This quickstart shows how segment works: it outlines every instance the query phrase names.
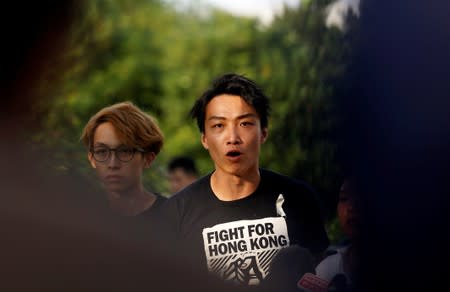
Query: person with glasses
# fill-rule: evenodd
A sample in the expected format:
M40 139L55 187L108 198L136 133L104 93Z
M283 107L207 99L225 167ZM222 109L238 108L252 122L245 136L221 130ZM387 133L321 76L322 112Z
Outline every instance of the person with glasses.
M104 108L91 117L84 129L81 136L82 141L88 149L88 159L91 165L96 171L106 191L110 207L116 213L127 216L134 216L144 213L151 213L162 204L165 198L158 194L144 188L142 181L143 171L151 166L162 147L164 138L161 131L153 117L147 114L130 102L122 102Z

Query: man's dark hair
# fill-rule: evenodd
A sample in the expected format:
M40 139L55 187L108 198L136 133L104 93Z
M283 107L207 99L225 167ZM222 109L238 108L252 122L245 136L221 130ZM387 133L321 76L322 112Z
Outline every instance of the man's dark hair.
M190 116L194 119L196 119L199 130L203 133L205 129L206 106L213 98L219 95L224 94L239 96L248 104L254 107L261 121L261 128L266 128L268 125L268 118L270 114L270 105L268 97L263 92L261 88L253 81L241 75L233 73L228 73L217 78L214 81L211 88L207 89L196 101L190 112Z
M173 171L178 168L180 168L184 170L187 174L198 176L198 171L195 164L194 160L189 157L184 156L180 156L172 159L169 163L168 168L169 172Z

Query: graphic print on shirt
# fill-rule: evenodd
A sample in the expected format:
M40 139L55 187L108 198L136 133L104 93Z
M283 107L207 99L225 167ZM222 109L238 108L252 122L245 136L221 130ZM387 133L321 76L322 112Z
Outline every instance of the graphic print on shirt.
M222 279L248 285L258 285L261 280L265 278L269 271L271 261L282 248L289 246L289 239L286 222L283 217L271 217L255 220L243 220L219 224L212 227L203 229L202 233L208 270L219 275Z

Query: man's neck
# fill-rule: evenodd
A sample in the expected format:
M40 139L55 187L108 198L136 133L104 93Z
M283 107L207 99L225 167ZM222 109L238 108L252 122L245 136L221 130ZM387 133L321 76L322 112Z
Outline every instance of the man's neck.
M129 192L125 194L113 193L108 193L109 204L112 210L115 212L125 216L134 216L139 214L151 207L156 199L156 196L151 192L141 189L143 190L136 190L131 193Z
M210 183L213 192L218 199L222 201L232 201L242 199L252 194L257 188L260 182L260 174L258 169L250 173L248 173L244 176L226 173L217 170L211 175L211 179Z

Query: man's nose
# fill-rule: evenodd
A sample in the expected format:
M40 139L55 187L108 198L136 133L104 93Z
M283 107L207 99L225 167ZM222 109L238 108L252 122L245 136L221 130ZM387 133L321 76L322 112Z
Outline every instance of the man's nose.
M234 126L232 126L228 128L228 131L227 144L233 144L231 145L240 144L241 142L240 135L238 127Z
M109 168L117 168L120 164L120 162L116 155L116 151L111 151L110 154L110 156L107 162Z

